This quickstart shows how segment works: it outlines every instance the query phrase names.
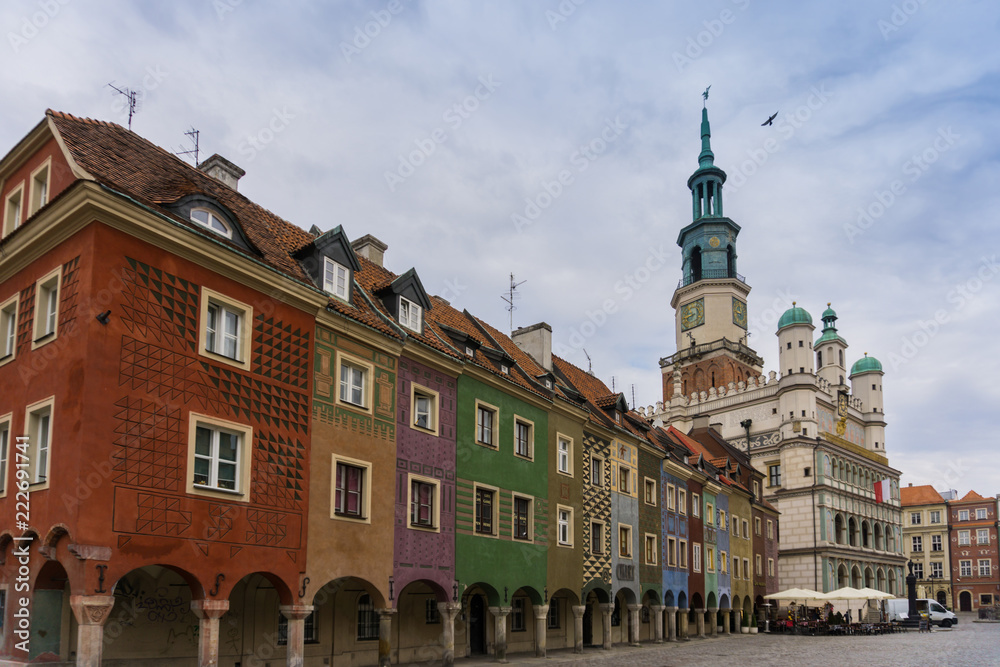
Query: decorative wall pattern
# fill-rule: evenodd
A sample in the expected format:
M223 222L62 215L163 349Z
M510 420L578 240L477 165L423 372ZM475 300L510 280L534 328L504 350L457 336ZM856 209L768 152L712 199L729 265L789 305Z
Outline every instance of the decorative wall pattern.
M611 522L611 502L610 498L611 472L609 443L585 432L583 440L584 447L583 468L583 495L584 517L582 528L582 541L584 549L584 582L596 579L602 580L610 584L611 573L612 532L614 528ZM601 554L593 554L591 547L592 542L591 527L592 521L604 521L604 546ZM599 487L591 484L591 475L592 455L603 458L603 484Z
M182 347L193 353L197 351L197 328L199 301L199 288L191 282L127 257L128 267L122 267L121 278L123 283L122 296L123 323L131 334L161 343Z
M124 484L175 492L183 490L186 443L180 410L140 398L123 397L114 404L119 410L114 417L116 422L113 458L114 482Z

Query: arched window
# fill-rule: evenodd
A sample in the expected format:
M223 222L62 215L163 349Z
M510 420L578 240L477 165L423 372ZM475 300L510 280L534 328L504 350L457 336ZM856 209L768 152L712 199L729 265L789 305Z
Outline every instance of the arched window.
M692 251L691 258L691 275L693 283L702 279L702 252L700 247L696 246Z
M843 367L844 365L844 361L843 350L838 350L839 354L839 365Z
M357 615L357 641L371 641L379 639L379 619L374 607L371 597L367 594L363 594L358 600Z
M228 224L213 212L207 209L201 208L196 208L191 210L190 216L193 221L227 238L232 238L232 230Z
M822 355L822 351L818 351L817 354L817 368L821 368L823 366Z

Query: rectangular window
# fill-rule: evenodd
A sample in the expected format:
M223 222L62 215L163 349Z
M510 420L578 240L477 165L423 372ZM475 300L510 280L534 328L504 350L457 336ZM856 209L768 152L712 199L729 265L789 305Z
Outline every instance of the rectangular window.
M380 619L371 596L367 594L363 594L358 600L357 621L357 635L356 639L359 641L377 641L379 638L379 631Z
M748 521L744 519L742 522L742 534L743 538L748 539L750 538L749 529L749 525Z
M10 435L11 415L9 414L0 419L0 498L6 495L7 466L10 453L11 442Z
M515 455L529 459L533 457L533 423L517 418L515 418Z
M919 562L914 562L913 573L917 580L921 580L924 578L923 573L923 563Z
M34 171L31 178L31 187L29 209L28 213L29 217L39 210L48 202L49 194L49 166L51 159L49 159L41 166Z
M667 537L667 565L674 568L677 564L677 556L676 552L677 548L677 540L673 537Z
M933 552L942 552L942 535L932 535L931 550Z
M991 573L991 564L989 559L979 559L978 563L979 567L979 577L989 577Z
M344 360L340 365L340 401L364 408L366 404L368 377L367 369Z
M560 546L573 546L573 509L562 506L557 506L557 541Z
M238 492L242 491L239 485L240 476L240 466L244 464L240 456L242 448L241 441L242 433L208 424L198 424L196 428L194 464L194 485L214 489Z
M725 510L718 510L718 526L724 531L728 529L727 514Z
M604 524L599 522L593 522L591 525L591 553L595 555L600 555L604 553Z
M652 479L648 478L644 478L644 499L646 504L654 506L656 505L656 482ZM671 503L670 509L673 509L672 502Z
M335 498L334 511L337 515L353 518L365 518L366 468L346 463L338 462L336 466Z
M757 480L753 480L753 495L755 499L760 500L760 490L759 483Z
M769 487L779 487L781 484L781 468L780 464L768 466L769 480Z
M959 516L959 521L968 521L969 519L969 510L959 510L958 514Z
M930 516L930 524L937 524L941 523L941 512L936 510L929 512Z
M441 623L441 618L436 598L431 598L425 599L425 624L437 624Z
M761 534L761 521L760 517L755 517L754 519L755 535L760 536Z
M720 551L720 563L721 573L725 575L728 571L728 554L724 551Z
M304 620L304 643L310 644L313 643L318 643L318 632L317 625L315 621L316 612L312 611ZM278 618L278 628L277 645L282 646L287 645L288 631L288 620L283 614L279 613Z
M772 558L768 558L767 562L768 572L768 576L773 578L774 574L774 559Z
M739 537L739 518L735 515L731 515L731 521L732 535L735 537Z
M918 536L912 536L912 552L923 552L922 536L916 535Z
M763 573L762 568L762 556L759 554L755 554L755 571L757 576L762 576Z
M60 294L61 267L39 280L36 284L36 290L34 316L33 347L49 342L57 335Z
M199 338L200 353L245 369L249 370L251 323L253 319L253 312L250 306L234 300L224 295L203 287L201 301L201 328Z
M774 539L774 525L772 520L767 520L767 539Z
M28 482L32 485L47 485L48 480L53 428L53 413L54 397L29 406L26 410L26 422L28 439Z
M676 489L673 484L668 484L667 487L666 497L667 501L667 508L670 512L675 510L675 497Z
M411 479L410 490L410 524L417 527L432 528L436 527L435 517L437 485L420 479Z
M692 496L692 502L691 509L693 517L700 517L701 508L700 507L700 498L699 494L694 493Z
M706 502L706 508L705 515L704 519L705 525L711 526L714 525L715 515L714 504Z
M687 540L680 539L678 543L678 567L682 569L687 569Z
M743 560L743 578L749 581L750 577L750 563L749 559L745 558Z
M678 489L678 509L679 513L683 515L687 513L687 498L685 489Z
M24 187L22 183L7 196L4 208L4 221L3 225L4 235L11 233L20 226L23 203L23 193Z
M324 266L323 287L324 291L345 301L349 301L349 282L350 274L347 268L327 257L324 260Z
M931 562L931 578L943 578L943 564L940 562Z
M573 472L572 467L572 441L562 436L557 436L557 472L572 476Z
M422 330L422 308L415 303L401 296L399 298L399 322L404 327L419 334Z
M972 560L960 560L960 576L965 577L972 577Z
M547 617L547 629L559 629L561 616L560 609L560 598L553 598L549 600L549 609Z
M982 545L988 545L990 541L988 531L988 529L982 528L977 529L977 544Z
M705 564L707 572L715 572L715 551L713 547L705 547Z
M511 628L512 632L521 632L526 631L524 598L515 598L512 600L511 619Z
M619 527L619 556L623 558L632 558L631 539L631 526L621 525Z
M438 393L411 382L411 401L412 423L413 427L436 434L438 433Z
M702 572L701 544L695 542L692 546L692 566L694 572Z
M626 494L630 494L630 488L631 470L623 465L619 465L619 473L618 488L619 492Z
M970 530L959 530L958 533L958 544L961 546L966 546L970 545Z
M990 594L980 594L980 606L983 607L992 606L994 597Z
M976 520L987 520L987 508L976 508Z
M495 407L485 404L477 402L477 423L476 438L478 443L491 447L496 447L497 410Z
M910 517L910 521L911 525L921 525L921 512L911 512Z
M475 519L475 532L482 534L493 535L495 522L494 519L494 514L496 510L495 497L495 490L480 488L477 487L475 493L476 510Z
M657 555L658 551L657 544L657 539L656 535L647 533L645 536L645 563L649 565L656 565L658 561Z
M604 486L603 462L604 463L603 459L592 457L591 460L591 484L595 486Z
M14 358L16 349L17 319L19 300L16 294L1 305L0 303L0 363L4 363Z

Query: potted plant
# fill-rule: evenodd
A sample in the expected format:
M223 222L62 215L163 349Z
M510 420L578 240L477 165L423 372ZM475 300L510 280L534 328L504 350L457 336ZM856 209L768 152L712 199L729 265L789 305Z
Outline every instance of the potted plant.
M741 633L744 634L750 634L750 618L749 614L742 614Z

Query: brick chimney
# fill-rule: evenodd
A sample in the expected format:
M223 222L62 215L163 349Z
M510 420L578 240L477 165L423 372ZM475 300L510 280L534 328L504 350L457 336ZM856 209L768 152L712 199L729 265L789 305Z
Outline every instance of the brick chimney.
M550 326L545 321L526 327L520 327L511 334L511 339L520 349L529 355L541 366L547 371L552 371L552 348L551 341L552 331Z
M384 243L372 235L368 234L353 241L351 245L355 252L382 268L384 254L388 246Z
M238 182L243 175L247 172L228 160L217 154L213 155L201 163L198 168L213 178L234 190L238 190Z

